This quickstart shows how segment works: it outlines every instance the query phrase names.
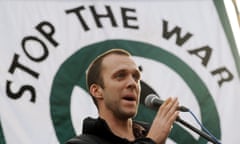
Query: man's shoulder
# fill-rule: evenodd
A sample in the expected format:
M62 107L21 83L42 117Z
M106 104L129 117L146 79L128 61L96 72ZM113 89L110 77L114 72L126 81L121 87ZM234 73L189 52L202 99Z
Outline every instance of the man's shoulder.
M89 134L83 134L76 136L68 140L65 144L97 144L102 143L107 144L107 143L106 141L102 139L97 136Z
M68 144L97 144L97 142L94 137L97 137L95 136L83 134L76 136L70 139L65 143Z

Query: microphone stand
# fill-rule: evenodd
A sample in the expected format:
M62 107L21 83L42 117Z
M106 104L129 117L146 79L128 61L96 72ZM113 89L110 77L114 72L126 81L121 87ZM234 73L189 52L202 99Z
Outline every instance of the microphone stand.
M203 137L207 140L212 142L214 144L220 144L214 140L214 139L204 132L199 130L188 123L180 118L181 117L177 117L176 121L180 123L190 129L198 134Z

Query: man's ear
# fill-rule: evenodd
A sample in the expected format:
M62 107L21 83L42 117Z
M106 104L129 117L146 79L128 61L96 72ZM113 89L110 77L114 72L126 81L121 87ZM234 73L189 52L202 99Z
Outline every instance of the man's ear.
M90 91L91 95L95 97L97 99L101 98L100 99L103 97L102 96L102 89L100 85L96 84L92 84L90 87Z

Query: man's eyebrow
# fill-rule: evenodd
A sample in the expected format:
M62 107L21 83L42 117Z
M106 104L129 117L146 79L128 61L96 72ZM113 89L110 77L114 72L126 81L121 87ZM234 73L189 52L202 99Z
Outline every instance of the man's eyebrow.
M124 73L122 72L127 72L127 70L125 69L120 69L116 71L112 74Z

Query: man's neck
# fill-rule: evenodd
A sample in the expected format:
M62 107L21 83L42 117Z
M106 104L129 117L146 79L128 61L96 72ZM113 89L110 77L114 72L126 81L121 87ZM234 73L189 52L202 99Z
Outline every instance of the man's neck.
M111 117L107 116L109 117L100 116L101 118L105 120L112 132L116 135L122 138L125 138L129 140L129 141L133 141L135 138L133 132L133 127L132 129L133 122L132 124L132 119L129 118L129 119L124 120L118 119L115 117Z

